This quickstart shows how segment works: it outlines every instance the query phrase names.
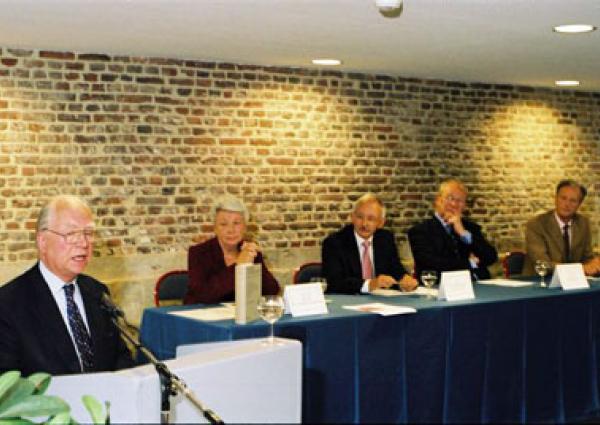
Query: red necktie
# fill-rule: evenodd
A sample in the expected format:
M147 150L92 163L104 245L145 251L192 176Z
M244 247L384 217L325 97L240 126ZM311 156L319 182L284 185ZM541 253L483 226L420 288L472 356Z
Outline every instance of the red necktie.
M373 278L373 267L369 253L369 249L370 243L369 241L365 241L361 244L363 245L362 264L362 276L364 280Z

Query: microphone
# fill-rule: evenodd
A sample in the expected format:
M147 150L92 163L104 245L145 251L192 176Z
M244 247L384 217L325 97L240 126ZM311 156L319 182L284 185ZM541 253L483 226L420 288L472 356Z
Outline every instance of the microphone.
M124 317L124 313L120 308L115 305L110 297L106 292L102 292L101 298L100 299L101 307L110 314L114 318Z

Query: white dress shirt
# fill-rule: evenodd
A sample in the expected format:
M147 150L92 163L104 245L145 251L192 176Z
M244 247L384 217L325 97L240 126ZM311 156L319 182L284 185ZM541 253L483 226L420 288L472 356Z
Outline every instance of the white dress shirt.
M572 237L572 220L570 220L566 223L563 222L555 212L554 215L557 222L560 228L561 234L564 234L564 228L567 224L569 227L568 229L569 243L571 243Z
M82 317L89 334L89 328L85 310L80 290L75 279L71 282L65 282L49 270L41 260L39 262L39 268L42 275L52 294L68 331L81 363L81 360L69 322L67 312L67 305L65 291L63 288L66 284L75 284L74 294L73 292L74 301L78 308Z

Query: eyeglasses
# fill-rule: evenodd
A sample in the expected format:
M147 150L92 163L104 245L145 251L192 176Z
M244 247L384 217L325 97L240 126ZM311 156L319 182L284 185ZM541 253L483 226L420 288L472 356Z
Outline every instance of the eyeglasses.
M449 202L454 202L458 204L464 204L466 203L466 199L462 198L459 198L452 195L448 195L445 199Z
M85 241L89 243L94 241L95 236L96 232L94 229L84 229L73 231L66 233L61 233L54 231L50 229L43 229L45 230L62 237L65 242L70 245L74 245L80 242L85 239Z

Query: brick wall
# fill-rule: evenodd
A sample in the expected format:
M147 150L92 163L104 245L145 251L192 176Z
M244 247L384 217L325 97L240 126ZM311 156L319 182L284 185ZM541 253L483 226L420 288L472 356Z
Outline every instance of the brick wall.
M464 180L471 189L471 213L501 251L522 245L524 220L552 205L553 186L564 176L579 179L592 190L582 210L590 215L597 233L600 226L600 93L491 84L425 80L402 77L153 58L0 48L0 257L3 282L35 259L33 229L38 208L52 195L65 192L80 195L92 204L103 238L96 251L97 273L119 285L131 284L144 275L148 283L170 267L185 267L187 246L211 233L210 203L216 195L227 192L241 196L251 208L254 235L269 253L273 267L283 273L305 258L318 256L320 240L346 220L353 200L366 191L381 193L388 207L388 223L404 246L406 228L428 214L439 179L453 175ZM149 303L149 290L144 290L139 306ZM121 265L135 263L132 273Z

